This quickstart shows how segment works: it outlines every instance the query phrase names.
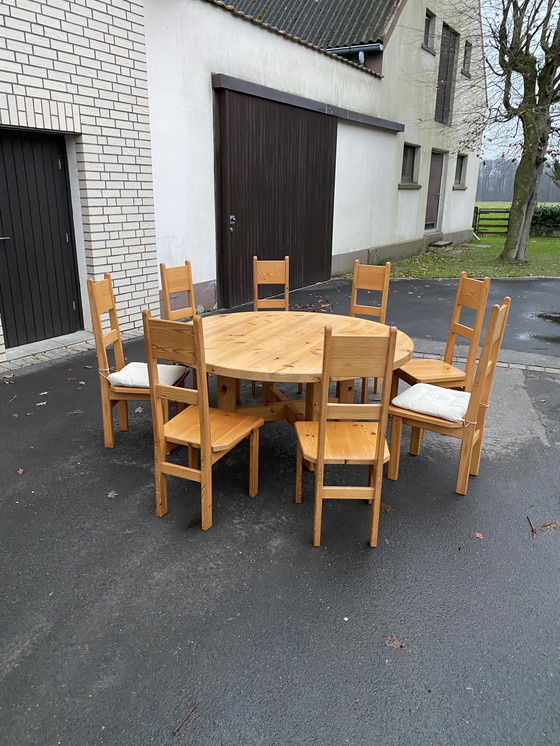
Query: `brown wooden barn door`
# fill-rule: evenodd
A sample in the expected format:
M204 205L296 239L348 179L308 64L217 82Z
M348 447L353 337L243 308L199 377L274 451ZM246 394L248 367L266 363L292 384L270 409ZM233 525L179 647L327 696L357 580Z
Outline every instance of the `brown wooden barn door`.
M331 260L337 118L308 110L228 90L219 90L218 95L219 131L217 147L218 159L218 281L219 303L222 307L235 306L252 300L252 258L255 254L262 259L279 259L290 255L291 288L303 287L330 278Z
M0 311L7 348L70 333L83 328L81 304L71 214L64 137L19 131L0 131Z

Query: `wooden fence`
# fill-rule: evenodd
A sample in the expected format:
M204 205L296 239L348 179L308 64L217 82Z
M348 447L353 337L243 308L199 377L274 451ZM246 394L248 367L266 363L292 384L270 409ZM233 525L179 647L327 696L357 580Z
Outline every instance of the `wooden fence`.
M477 234L484 234L503 235L507 234L509 223L509 209L481 209L475 205L473 219L473 231Z

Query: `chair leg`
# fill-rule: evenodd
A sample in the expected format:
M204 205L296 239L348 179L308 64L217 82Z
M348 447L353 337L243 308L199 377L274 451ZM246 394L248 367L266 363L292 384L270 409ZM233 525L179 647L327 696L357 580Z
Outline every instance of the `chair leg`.
M410 455L419 455L421 447L421 441L425 431L421 428L416 427L412 427L411 432L409 452Z
M401 442L402 432L402 418L398 417L392 416L390 443L390 458L388 468L387 477L395 482L398 478L400 459Z
M251 432L250 439L250 459L249 482L249 497L255 497L258 492L259 470L259 429L257 428Z
M200 458L201 456L201 526L202 530L207 530L211 528L212 524L212 467L211 458L206 459L201 451Z
M236 379L236 401L241 401L241 383L240 379Z
M103 428L104 444L105 448L114 448L114 434L112 410L112 403L109 397L108 390L107 392L102 384L101 391L101 404Z
M156 516L161 517L165 515L168 509L167 504L167 477L162 471L161 466L165 460L166 443L164 440L161 444L156 442L154 445L155 474L156 509Z
M302 485L303 463L303 458L301 448L298 442L297 448L296 461L296 474L295 497L295 503L302 503Z
M368 486L373 489L374 483L374 466L372 463L368 468ZM373 502L373 498L368 500L367 499L367 503L371 505Z
M473 447L469 473L474 476L478 475L480 466L481 455L485 424L486 413L487 409L483 409L481 414L479 411L478 422L475 430L475 434L478 433L478 438Z
M128 431L129 427L128 412L128 402L125 400L120 400L118 404L119 430L121 431Z
M304 384L300 383L298 385L298 393L300 396L303 392L303 385Z
M374 476L374 485L373 483L374 492L371 512L369 532L369 543L370 547L376 547L378 540L378 532L381 503L382 481L382 472L383 468L381 464L375 465Z
M373 392L374 394L378 394L379 392L379 380L378 378L374 378L373 381Z
M467 495L469 476L469 472L473 451L474 426L468 426L462 440L456 486L455 490L458 494Z
M368 378L363 378L362 381L361 399L361 403L367 403L368 399L368 390L369 382Z
M251 381L251 392L252 396L255 396L256 394L256 381Z

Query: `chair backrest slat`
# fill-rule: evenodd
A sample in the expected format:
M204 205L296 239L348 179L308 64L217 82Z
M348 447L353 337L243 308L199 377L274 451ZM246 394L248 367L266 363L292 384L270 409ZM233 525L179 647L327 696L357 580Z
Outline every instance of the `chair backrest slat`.
M326 439L326 424L328 419L338 420L351 419L357 421L364 420L377 422L378 435L374 457L377 463L382 463L385 444L385 440L397 331L395 327L388 328L386 334L378 336L333 335L331 326L326 326L324 334L324 347L321 386L321 398L319 412L318 453L317 469L322 470L324 462L324 455ZM348 379L367 377L382 378L381 400L380 404L337 404L329 403L329 382L340 378L342 374Z
M104 279L97 282L88 277L87 285L98 364L100 373L106 377L110 367L106 348L112 345L115 361L115 370L121 370L125 364L124 353L118 320L117 311L110 273L104 273ZM110 330L105 333L103 329L102 316L108 313Z
M466 272L462 272L460 276L444 354L444 361L449 364L453 363L455 345L458 336L465 338L470 342L465 369L466 377L465 390L471 390L479 344L490 285L490 278L486 277L482 280L468 278ZM460 322L462 308L467 308L476 311L473 327L469 327Z
M196 367L196 354L194 329L193 325L161 319L149 318L151 337L151 349L155 359L167 359L171 362L178 363L192 367Z
M364 315L373 316L377 317L380 323L385 323L391 267L391 263L387 262L384 266L370 265L361 264L357 259L354 264L353 280L351 294L349 316ZM366 306L357 302L358 290L379 291L381 295L379 306Z
M197 315L192 276L192 271L190 262L186 260L184 265L173 267L168 267L163 263L160 264L160 272L162 288L163 316L166 320L186 319L190 319ZM187 297L187 305L180 308L171 309L171 295L176 293L185 293Z
M335 380L371 377L383 377L385 373L386 360L388 341L388 333L378 336L363 336L337 334L332 336L332 350L329 371L330 377Z
M327 419L342 420L368 420L375 421L380 418L382 409L381 404L327 403Z
M171 401L197 405L199 398L198 390L184 388L160 383L156 385L156 393L159 398Z
M504 297L501 306L495 304L492 308L477 369L465 418L466 422L477 422L479 407L487 407L489 403L489 398L499 354L504 334L511 301L510 297Z
M253 307L256 312L261 308L284 310L289 311L289 257L287 256L282 260L259 260L255 255L253 258ZM283 285L283 297L272 299L259 299L259 285Z

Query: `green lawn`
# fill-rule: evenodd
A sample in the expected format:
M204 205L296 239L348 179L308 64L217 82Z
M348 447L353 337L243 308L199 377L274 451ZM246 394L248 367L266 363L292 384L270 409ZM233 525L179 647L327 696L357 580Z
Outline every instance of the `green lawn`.
M398 260L393 263L392 277L429 278L447 278L458 277L461 271L466 271L469 276L478 277L485 276L498 277L542 276L560 277L560 238L546 237L531 237L529 241L528 265L512 265L500 262L498 258L504 245L505 235L495 236L484 235L479 242L474 239L471 243L433 251L405 260Z

